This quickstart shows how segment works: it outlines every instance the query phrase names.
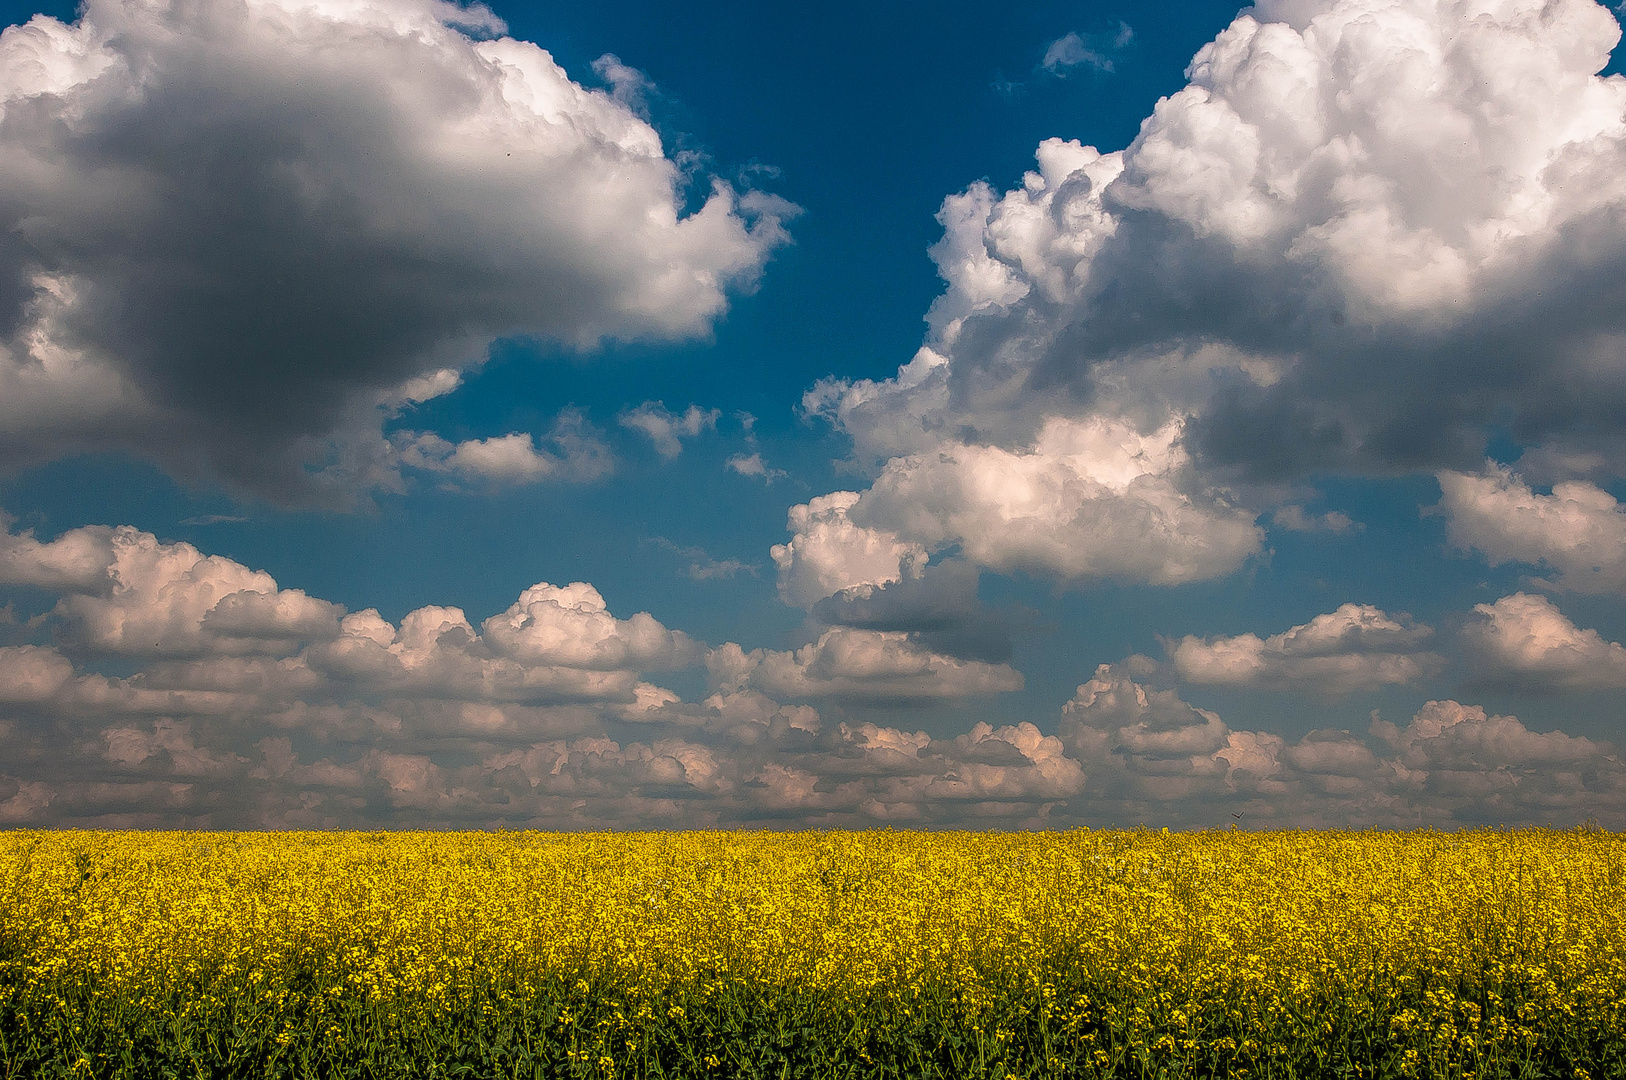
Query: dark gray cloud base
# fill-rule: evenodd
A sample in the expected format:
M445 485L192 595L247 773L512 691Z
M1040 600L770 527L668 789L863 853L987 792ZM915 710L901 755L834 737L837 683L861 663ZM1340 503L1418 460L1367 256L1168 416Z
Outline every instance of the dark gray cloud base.
M359 5L205 4L92 0L72 27L42 16L0 37L0 384L0 460L15 465L85 449L124 448L178 473L284 501L342 501L357 489L396 484L398 464L378 432L383 415L431 389L422 377L479 363L493 337L523 333L587 347L602 339L672 339L707 333L731 290L752 287L770 251L784 240L785 203L716 184L700 210L683 215L684 177L653 129L613 95L575 85L541 48L508 38L489 11L421 0L380 0Z

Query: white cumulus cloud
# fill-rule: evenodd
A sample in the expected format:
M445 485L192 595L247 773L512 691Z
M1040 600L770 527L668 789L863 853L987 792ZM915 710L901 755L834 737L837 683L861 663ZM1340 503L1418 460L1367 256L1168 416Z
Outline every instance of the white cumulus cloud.
M939 448L936 453L893 458L847 515L886 527L932 552L956 545L976 564L999 571L1025 570L1067 578L1114 578L1168 585L1207 579L1231 572L1259 548L1260 534L1251 514L1212 497L1195 496L1179 483L1187 459L1177 445L1180 429L1172 425L1146 436L1120 424L1051 418L1031 446L1013 450L973 445Z
M53 612L62 620L65 635L77 646L99 652L138 655L273 653L292 651L305 642L336 636L342 608L295 589L281 589L270 575L218 556L205 556L188 543L162 543L154 535L126 526L113 529L92 526L70 531L44 545L27 533L0 538L0 584L33 584L65 592Z
M853 522L850 513L860 496L853 492L835 492L790 508L787 527L794 535L787 544L773 546L770 553L779 571L779 594L788 602L805 606L848 589L864 589L923 575L928 553L922 544L905 541L894 532L862 526Z
M1515 0L1486 7L1441 0L1285 0L1252 5L1192 59L1187 86L1160 101L1128 148L1114 152L1053 138L1038 146L1035 169L1005 193L982 182L944 200L934 257L947 287L928 313L928 339L892 380L826 380L807 393L805 407L852 438L854 464L876 478L849 510L853 523L936 551L957 546L985 567L1070 579L1108 578L1173 583L1227 575L1261 547L1255 512L1316 471L1471 470L1493 426L1511 425L1553 460L1577 460L1579 440L1604 474L1626 472L1626 384L1614 360L1626 328L1620 271L1626 256L1626 78L1599 76L1621 34L1614 16L1591 0ZM1283 506L1277 525L1347 530L1354 523ZM1594 552L1595 579L1601 587L1614 565ZM1061 39L1056 62L1085 45ZM1591 494L1587 513L1614 512Z
M1008 665L958 658L932 651L907 632L836 627L823 631L816 641L792 651L754 650L746 654L734 646L712 665L727 664L732 678L772 696L791 699L834 698L869 702L943 700L1021 690L1024 678Z
M1328 696L1344 695L1358 690L1413 683L1443 667L1443 658L1423 648L1434 631L1404 615L1393 616L1373 606L1347 603L1335 610L1265 639L1251 633L1228 637L1183 637L1169 647L1171 665L1179 678L1188 683L1261 689L1302 691Z
M1462 638L1485 681L1541 690L1594 690L1626 687L1626 645L1606 640L1595 629L1582 629L1562 613L1549 598L1519 592L1487 604L1475 605L1475 616L1463 625Z
M1443 492L1439 510L1446 515L1449 541L1460 550L1479 552L1490 564L1525 563L1550 569L1555 587L1586 593L1626 593L1626 510L1606 491L1584 480L1557 483L1548 496L1537 493L1520 477L1504 467L1489 466L1483 473L1442 472L1437 476Z

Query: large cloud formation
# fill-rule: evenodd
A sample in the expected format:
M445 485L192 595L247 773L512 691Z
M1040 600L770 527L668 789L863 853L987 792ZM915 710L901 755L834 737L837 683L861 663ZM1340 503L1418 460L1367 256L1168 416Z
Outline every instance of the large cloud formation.
M1021 688L1022 677L1005 663L961 659L933 650L926 633L832 626L799 650L707 648L644 613L620 618L590 584L535 584L503 611L476 623L456 607L422 606L393 623L371 609L351 613L233 561L127 527L83 527L44 542L25 532L0 534L0 583L56 599L26 630L34 640L0 647L0 824L203 827L362 827L378 825L597 827L1129 824L1146 820L1205 825L1378 825L1574 821L1626 824L1626 771L1615 748L1451 701L1429 702L1405 728L1377 720L1366 737L1324 729L1291 743L1271 733L1233 729L1215 714L1136 680L1144 662L1098 668L1046 731L1034 723L976 723L958 736L832 720L841 703L958 702ZM1290 656L1414 647L1423 631L1353 604L1284 636L1315 641ZM707 686L693 702L649 679L659 674L704 666Z
M1612 476L1626 471L1626 370L1618 360L1626 333L1626 79L1598 77L1621 33L1613 15L1591 0L1267 0L1247 10L1191 61L1186 88L1160 101L1129 148L1109 153L1058 138L1045 141L1021 185L1002 194L981 183L944 202L935 259L948 288L928 313L929 335L919 354L888 381L826 380L804 402L852 438L855 457L876 479L842 509L859 536L936 552L957 549L983 567L1071 578L1176 583L1229 574L1261 546L1254 520L1288 483L1328 469L1373 472L1477 468L1493 423L1560 462L1583 448ZM810 578L791 560L789 593L806 597ZM793 549L816 540L793 519Z
M154 0L89 0L72 26L41 15L0 35L0 463L15 465L88 449L121 449L149 457L175 473L286 501L341 501L358 487L398 485L400 459L379 424L402 405L450 390L495 336L526 333L586 347L602 339L675 339L707 332L733 289L751 288L782 232L787 204L715 183L697 211L685 212L687 176L663 151L659 135L615 94L576 85L542 48L507 37L490 11L432 0L200 4ZM484 475L542 471L509 448L460 447L448 467Z

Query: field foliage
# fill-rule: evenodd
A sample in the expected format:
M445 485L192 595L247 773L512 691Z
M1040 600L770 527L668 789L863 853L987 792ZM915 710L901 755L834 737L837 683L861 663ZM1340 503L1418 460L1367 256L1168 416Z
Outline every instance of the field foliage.
M1626 839L1592 830L1445 833L1168 833L1082 830L1062 833L284 834L0 833L0 1076L961 1077L1606 1077L1626 1074Z

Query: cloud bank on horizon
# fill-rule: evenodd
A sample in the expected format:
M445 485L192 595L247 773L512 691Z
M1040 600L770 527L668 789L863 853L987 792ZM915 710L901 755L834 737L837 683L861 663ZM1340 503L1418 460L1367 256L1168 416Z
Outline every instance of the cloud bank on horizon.
M1012 191L978 183L944 200L933 258L945 283L919 351L889 379L828 378L807 390L801 408L850 442L851 488L801 496L771 557L779 600L806 613L800 646L710 644L641 612L622 618L590 583L536 584L478 624L457 607L420 606L395 622L309 595L231 559L128 526L84 526L44 540L10 522L0 542L0 586L47 599L38 615L0 625L0 823L250 827L436 824L546 827L1169 824L1400 826L1593 820L1626 828L1626 762L1615 745L1440 696L1356 733L1323 723L1297 737L1241 728L1185 699L1206 689L1303 696L1312 709L1449 675L1466 687L1562 696L1626 688L1626 648L1562 609L1626 594L1626 513L1609 489L1626 471L1626 78L1601 76L1622 31L1593 0L1267 0L1235 17L1119 152L1050 138ZM108 448L147 458L177 476L283 505L343 507L426 480L478 493L519 484L609 482L610 434L568 409L546 430L463 440L397 426L414 404L456 394L496 339L522 335L571 345L705 338L735 295L752 291L797 209L782 199L689 174L638 108L643 76L619 63L600 65L610 90L586 89L487 10L413 0L222 5L92 0L73 26L41 16L0 36L0 457L11 469ZM1298 624L1164 638L1165 657L1081 658L1075 696L1025 720L946 734L851 720L850 707L929 708L1022 693L1007 626L978 591L984 573L1077 587L1187 587L1228 578L1268 558L1270 528L1362 539L1348 514L1305 512L1317 478L1435 476L1448 543L1464 557L1530 571L1523 589L1431 622L1352 598ZM644 399L616 417L666 464L720 429L721 409ZM734 473L774 482L747 417ZM1498 462L1493 444L1512 437L1523 456Z
M537 584L477 626L458 608L422 607L393 624L373 610L350 612L225 559L130 528L84 527L43 543L26 533L8 533L0 547L0 582L53 592L59 644L0 646L0 748L8 769L0 784L0 823L122 826L303 827L452 824L549 827L929 824L1027 827L1107 820L1210 824L1227 812L1259 825L1447 825L1515 821L1556 814L1615 821L1626 807L1626 765L1615 748L1452 701L1429 701L1404 728L1374 718L1368 737L1318 729L1292 743L1267 732L1234 730L1217 715L1140 681L1156 669L1144 656L1099 667L1047 726L977 724L956 737L824 719L820 705L842 699L928 702L1018 689L1023 677L1008 666L935 653L914 634L836 627L797 651L708 647L642 613L619 619L590 584ZM1395 676L1392 651L1424 639L1428 631L1352 605L1265 641L1180 642L1172 664L1191 683L1219 677L1306 678L1325 662L1333 691ZM1592 671L1626 685L1626 647L1579 632L1549 607L1538 613L1590 647ZM691 702L645 678L697 665L707 669L707 694ZM1555 632L1517 619L1529 596L1501 600L1528 641ZM1535 655L1525 671L1574 679L1578 669ZM85 662L114 657L135 669L121 678L85 671Z

